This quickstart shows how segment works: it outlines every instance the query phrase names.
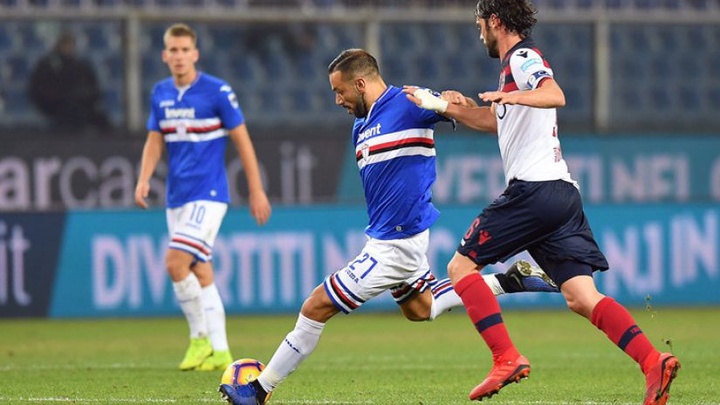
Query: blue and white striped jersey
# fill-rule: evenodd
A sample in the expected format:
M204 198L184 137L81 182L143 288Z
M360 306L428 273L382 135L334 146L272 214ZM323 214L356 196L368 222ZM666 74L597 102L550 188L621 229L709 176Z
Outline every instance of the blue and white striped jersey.
M225 163L225 151L228 138L228 131L244 123L244 117L232 88L221 79L204 73L198 73L198 77L191 85L180 89L175 86L172 77L158 82L153 89L151 97L151 109L147 124L147 130L162 132L167 149L169 172L167 178L167 207L174 208L196 200L208 200L229 203L230 201Z
M384 240L405 238L419 233L429 228L439 216L439 212L431 203L431 188L436 178L434 132L434 123L446 119L434 112L420 108L408 100L400 88L389 86L373 105L366 117L356 119L352 134L358 166L364 189L369 219L366 234L373 238Z

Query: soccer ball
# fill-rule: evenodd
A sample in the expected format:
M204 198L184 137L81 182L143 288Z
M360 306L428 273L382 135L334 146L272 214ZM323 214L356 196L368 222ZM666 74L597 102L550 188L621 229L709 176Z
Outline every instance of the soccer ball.
M235 361L226 368L221 378L221 384L236 385L243 385L255 380L266 366L258 360L250 358L244 358Z

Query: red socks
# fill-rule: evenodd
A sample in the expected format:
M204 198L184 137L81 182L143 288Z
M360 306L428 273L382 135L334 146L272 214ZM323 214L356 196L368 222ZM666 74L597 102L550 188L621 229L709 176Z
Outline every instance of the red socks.
M454 287L456 292L460 297L472 322L492 352L494 361L498 362L502 356L510 360L515 360L519 355L510 338L501 316L500 307L494 295L479 273L473 273L461 279Z
M604 332L610 340L640 365L643 373L655 363L660 354L652 345L627 310L613 299L609 297L605 297L594 307L591 317L591 323Z

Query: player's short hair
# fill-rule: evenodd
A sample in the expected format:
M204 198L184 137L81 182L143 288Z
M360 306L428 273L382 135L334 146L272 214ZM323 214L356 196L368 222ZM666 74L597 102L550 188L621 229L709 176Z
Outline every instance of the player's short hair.
M166 44L168 38L173 37L189 37L192 39L193 45L197 45L197 35L195 31L188 25L183 23L176 23L167 28L164 34L163 39Z
M371 77L380 75L379 67L376 58L366 51L362 49L355 48L342 51L328 66L328 75L336 72L340 72L344 78L352 78L360 76Z
M475 14L477 18L488 19L494 14L510 32L515 32L524 38L530 35L533 27L537 21L535 17L537 10L530 0L479 0L476 6Z

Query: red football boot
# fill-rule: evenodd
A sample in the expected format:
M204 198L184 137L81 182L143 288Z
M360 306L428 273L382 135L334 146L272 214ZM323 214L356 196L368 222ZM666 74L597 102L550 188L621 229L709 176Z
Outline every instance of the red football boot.
M669 353L662 353L654 366L649 369L646 375L646 389L644 405L665 405L669 396L670 385L675 378L681 366L676 357Z
M520 355L516 359L512 361L504 359L494 364L490 372L483 382L478 385L470 392L469 397L472 400L476 400L480 401L484 398L488 398L499 392L500 389L513 382L519 382L520 379L527 378L530 372L530 366L529 362L524 356Z

